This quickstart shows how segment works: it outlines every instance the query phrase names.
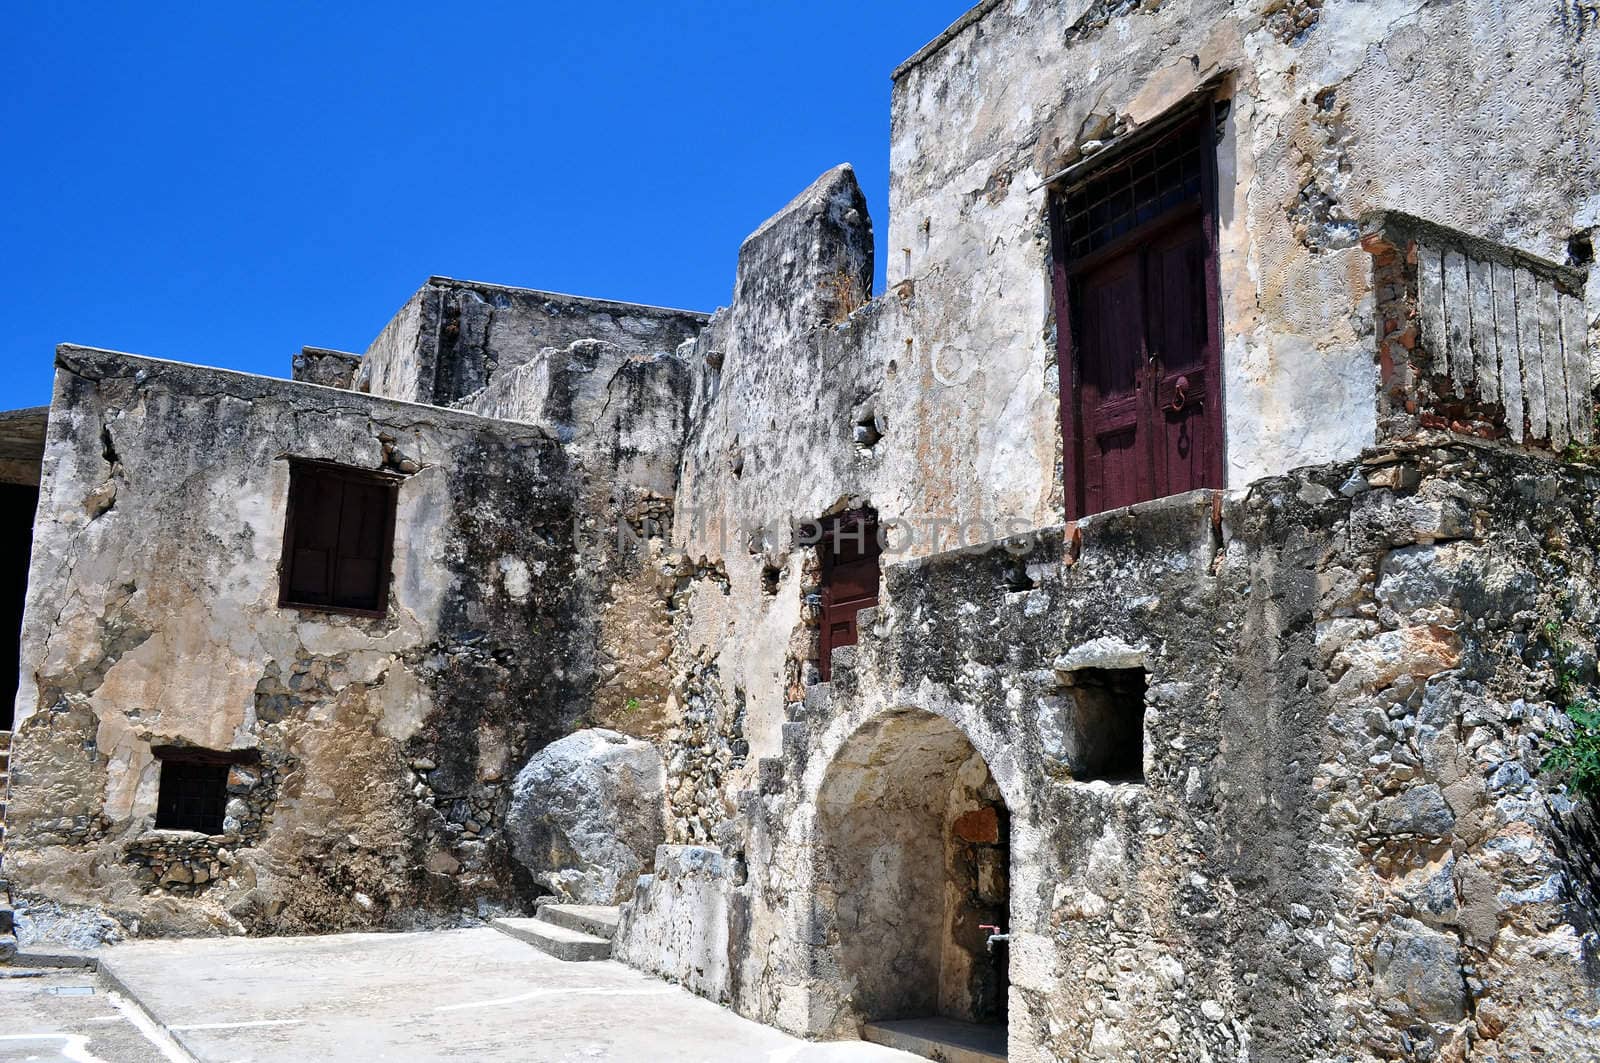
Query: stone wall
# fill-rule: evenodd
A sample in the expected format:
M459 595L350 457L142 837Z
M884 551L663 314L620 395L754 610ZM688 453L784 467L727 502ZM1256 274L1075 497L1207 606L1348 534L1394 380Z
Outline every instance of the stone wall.
M1401 0L1265 3L1189 0L1179 3L1022 3L986 3L897 72L892 107L888 285L915 289L910 321L897 340L911 339L923 359L973 364L970 379L995 417L944 420L954 451L982 456L995 448L983 430L1044 442L1015 454L1038 484L1052 481L1048 442L1056 414L1046 181L1065 169L1115 145L1199 91L1227 101L1217 143L1228 487L1311 463L1352 457L1376 438L1369 268L1358 242L1360 218L1373 211L1399 211L1559 263L1600 221L1600 129L1592 10L1581 3L1463 3L1418 6Z
M739 732L753 755L729 775L734 789L750 783L756 758L780 751L783 706L796 700L816 639L805 628L806 551L797 547L796 523L865 503L894 525L901 556L922 556L1063 520L1060 406L1048 217L1049 179L1203 96L1218 100L1219 248L1228 488L1300 466L1353 457L1379 440L1379 413L1393 422L1384 366L1389 341L1359 220L1375 212L1411 212L1463 245L1494 246L1505 261L1534 261L1559 284L1573 342L1558 346L1568 376L1588 370L1600 283L1589 283L1588 310L1574 314L1585 269L1559 264L1597 221L1593 67L1578 20L1546 6L1515 12L1471 4L1417 10L1400 4L1319 4L1286 20L1283 11L1199 0L1159 6L985 4L896 73L887 292L869 299L874 226L849 167L829 171L744 243L731 307L718 312L688 354L695 380L673 528L675 548L716 581L690 583L675 638L676 702L713 670L724 699L709 710L715 732ZM1408 423L1384 423L1382 438L1406 438L1421 426L1414 412ZM1401 311L1395 334L1411 328L1416 302ZM1581 385L1563 392L1569 406L1588 401ZM692 771L726 759L720 746ZM690 828L677 841L706 841Z
M352 387L360 371L361 355L319 347L305 346L292 360L292 380L345 389Z
M1573 815L1562 790L1534 780L1543 730L1560 725L1539 625L1556 615L1591 643L1592 484L1582 469L1553 462L1587 425L1600 282L1584 248L1600 202L1590 22L1569 5L1227 4L1042 5L985 3L895 73L886 292L871 299L872 220L848 166L827 172L744 244L732 302L685 351L695 377L672 532L683 578L674 611L668 773L670 855L721 852L646 879L625 916L618 954L755 1016L810 1034L852 1034L861 1018L917 1008L983 968L972 938L943 933L888 941L893 916L937 887L900 869L953 868L954 784L962 741L990 771L1010 823L1012 1057L1444 1058L1474 1042L1513 1056L1542 1037L1576 1047L1596 1003L1582 876L1562 861ZM1200 99L1214 101L1228 490L1087 519L1060 534L1062 457L1049 206L1051 181ZM1561 375L1567 434L1531 420L1519 435L1496 390L1458 389L1407 240L1362 243L1363 219L1408 217L1439 241L1536 271L1556 299ZM803 544L806 521L869 505L892 530L884 600L828 685L817 682L817 552ZM1111 727L1103 697L1140 668L1144 718L1115 730L1144 737L1144 782L1087 778ZM890 801L896 735L946 758L920 767L916 800ZM906 972L930 962L945 973L914 1002ZM1441 572L1418 597L1400 589L1405 566ZM1524 897L1564 890L1560 915Z
M539 425L564 445L577 481L582 517L577 531L584 567L597 587L598 684L587 717L592 723L658 739L677 717L668 704L669 670L668 653L681 571L692 566L669 549L681 451L687 426L691 377L687 362L675 352L641 353L605 340L581 339L561 348L547 347L521 365L506 370L462 405L482 415Z
M1600 482L1590 470L1455 442L1367 453L1362 459L1263 480L1235 499L1202 492L1106 514L1060 532L888 566L883 604L863 620L863 644L836 657L834 679L790 708L781 754L761 758L723 837L719 859L643 881L624 918L619 954L795 1032L850 1036L861 1019L920 1009L893 996L931 966L974 963L976 943L915 931L905 917L938 895L939 846L955 838L960 812L911 813L939 802L970 749L988 769L1010 819L1010 1058L1255 1058L1519 1058L1537 1050L1585 1054L1600 996L1592 868L1567 857L1583 815L1537 768L1564 719L1554 704L1556 653L1592 685L1594 623ZM1087 780L1075 757L1087 738L1069 686L1085 669L1144 669L1141 781ZM709 958L669 944L685 937L727 946Z
M139 932L300 931L403 924L477 904L524 901L532 883L511 859L501 824L516 771L531 752L570 730L591 701L596 657L595 593L573 546L578 480L560 445L539 428L305 385L67 347L61 348L29 589L7 864L21 905L47 900L102 913ZM387 615L375 618L278 606L278 577L291 456L402 474ZM231 777L226 832L211 837L152 830L160 768L151 748L167 745L252 755Z
M580 340L604 341L636 355L672 351L701 328L706 320L702 314L434 276L406 302L365 353L355 386L359 390L396 399L446 406L462 403L493 381L497 374L533 360L546 348L565 348Z

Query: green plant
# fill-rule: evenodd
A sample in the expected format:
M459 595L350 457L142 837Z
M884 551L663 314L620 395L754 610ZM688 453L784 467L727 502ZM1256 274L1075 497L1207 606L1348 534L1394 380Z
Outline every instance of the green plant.
M1590 465L1600 465L1600 404L1596 404L1594 415L1594 430L1591 437L1592 441L1587 444L1572 442L1566 447L1561 456L1564 461Z
M1572 651L1559 622L1550 619L1544 626L1545 640L1553 655L1557 699L1573 728L1571 733L1553 736L1554 746L1541 762L1540 770L1562 777L1574 793L1593 801L1600 800L1600 709L1578 693L1580 678L1567 661Z
M1600 711L1586 701L1577 701L1564 706L1564 712L1574 726L1573 733L1558 738L1555 746L1541 762L1541 770L1564 776L1571 790L1593 801L1600 798Z
M625 711L627 715L632 715L637 714L641 707L641 703L639 698L635 696L626 699L625 704Z

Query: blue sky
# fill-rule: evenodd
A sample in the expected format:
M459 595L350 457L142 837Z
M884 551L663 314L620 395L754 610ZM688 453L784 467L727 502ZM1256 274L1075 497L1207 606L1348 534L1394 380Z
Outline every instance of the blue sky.
M11 4L0 118L0 291L9 311L0 338L0 409L48 403L54 344L67 341L281 376L303 343L361 350L430 273L705 310L727 302L740 239L824 170L842 160L856 164L880 237L886 232L889 76L893 67L962 14L972 0L810 0L788 3L425 4L421 3L55 4Z

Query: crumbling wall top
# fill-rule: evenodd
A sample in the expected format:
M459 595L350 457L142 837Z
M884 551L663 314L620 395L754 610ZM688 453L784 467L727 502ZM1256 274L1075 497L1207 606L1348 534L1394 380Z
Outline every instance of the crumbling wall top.
M891 76L891 81L897 81L944 48L949 42L980 21L999 4L1002 0L981 0L932 40L895 68Z

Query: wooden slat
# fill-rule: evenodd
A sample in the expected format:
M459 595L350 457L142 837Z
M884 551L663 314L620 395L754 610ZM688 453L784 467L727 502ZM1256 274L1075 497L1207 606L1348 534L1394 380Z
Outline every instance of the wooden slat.
M1562 294L1559 298L1559 316L1568 390L1568 418L1569 432L1574 440L1586 443L1594 438L1594 416L1586 324L1582 299Z
M1434 247L1418 245L1418 284L1419 318L1422 345L1432 360L1430 369L1433 374L1446 375L1449 371L1448 350L1444 319L1442 250Z
M1494 303L1492 263L1470 258L1467 263L1470 300L1469 315L1471 329L1470 341L1479 400L1485 403L1498 403L1500 399L1500 375L1494 319Z
M1470 298L1466 259L1459 251L1445 250L1443 262L1444 306L1445 330L1450 372L1457 397L1465 396L1467 387L1476 380L1470 343Z
M1492 272L1496 344L1500 365L1500 388L1507 429L1512 440L1521 444L1525 436L1521 365L1518 347L1514 282L1515 272L1513 268L1502 263L1495 263Z
M1537 280L1537 304L1538 324L1551 444L1557 450L1564 449L1569 441L1567 388L1564 358L1561 346L1560 323L1557 291L1551 281Z
M1540 346L1537 309L1537 280L1526 268L1515 268L1516 318L1523 387L1530 437L1535 440L1547 440L1549 433L1548 416L1543 373L1543 358Z

